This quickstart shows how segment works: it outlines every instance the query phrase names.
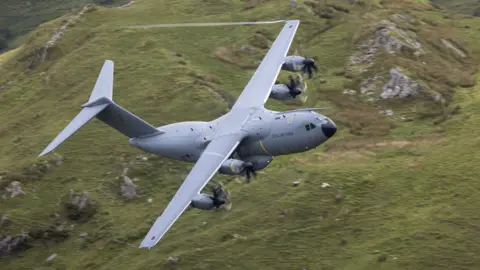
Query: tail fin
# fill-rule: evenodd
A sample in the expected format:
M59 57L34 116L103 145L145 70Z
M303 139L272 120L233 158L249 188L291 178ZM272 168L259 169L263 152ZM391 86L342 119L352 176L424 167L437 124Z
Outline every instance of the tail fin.
M112 98L113 86L113 78L114 64L111 60L106 60L87 103L82 106L82 110L57 136L42 152L39 156L42 156L52 151L81 128L92 118L96 117L113 128L130 138L134 138L157 135L164 133L163 131L152 126L137 116L131 113L117 104L113 102Z
M114 61L106 60L98 77L96 83L92 92L89 99L89 102L92 102L101 98L104 97L112 101L113 85Z

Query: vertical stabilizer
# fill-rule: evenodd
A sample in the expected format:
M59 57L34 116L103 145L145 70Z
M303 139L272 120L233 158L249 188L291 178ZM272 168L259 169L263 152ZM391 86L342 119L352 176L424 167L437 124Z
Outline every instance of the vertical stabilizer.
M113 86L114 64L114 62L110 60L106 60L98 77L96 83L88 101L88 102L92 102L101 98L104 97L112 101Z
M76 132L90 120L95 117L102 121L126 136L130 138L134 138L147 136L160 135L164 132L152 126L142 119L113 102L112 98L113 88L114 63L110 60L106 60L97 79L96 83L87 103L82 106L82 110L78 114L57 136L42 152L40 157L52 151Z

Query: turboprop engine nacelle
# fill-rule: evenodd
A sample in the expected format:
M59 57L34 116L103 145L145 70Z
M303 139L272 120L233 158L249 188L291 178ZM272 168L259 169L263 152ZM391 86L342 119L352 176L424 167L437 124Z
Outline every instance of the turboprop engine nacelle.
M278 100L294 100L298 94L301 94L301 90L295 91L295 92L289 89L287 85L283 84L277 84L272 87L271 95L270 93L270 98Z
M244 171L245 167L245 162L241 160L233 159L226 159L228 160L224 161L219 169L219 172L223 174L233 175L237 175L242 173Z
M216 204L215 206L215 201L213 197L213 196L206 194L201 193L194 197L191 202L191 206L194 208L205 210L213 210L217 208Z
M313 70L318 72L318 69L313 58L309 58L298 56L287 56L281 68L282 70L294 72L302 72L303 74L308 73L310 79L312 78Z
M282 70L294 72L299 72L303 70L305 58L300 56L287 56L283 65L282 66Z

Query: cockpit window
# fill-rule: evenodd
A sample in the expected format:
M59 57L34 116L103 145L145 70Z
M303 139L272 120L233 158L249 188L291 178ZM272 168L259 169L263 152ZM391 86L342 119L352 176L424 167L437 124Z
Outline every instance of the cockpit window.
M305 126L305 127L307 131L309 131L315 128L317 128L315 127L317 126L312 123L309 124Z

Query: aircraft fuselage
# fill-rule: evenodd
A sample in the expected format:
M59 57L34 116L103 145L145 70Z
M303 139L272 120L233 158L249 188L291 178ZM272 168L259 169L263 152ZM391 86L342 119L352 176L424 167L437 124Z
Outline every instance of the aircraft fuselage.
M329 139L336 132L336 125L328 118L313 111L279 112L264 109L252 115L241 129L249 134L236 149L236 153L243 161L253 157L269 157L304 152L317 147ZM227 121L226 115L209 122L192 121L175 123L159 127L166 133L150 137L129 139L130 144L147 152L177 160L189 162L196 162L210 141L216 133L216 128L222 125L222 121Z

